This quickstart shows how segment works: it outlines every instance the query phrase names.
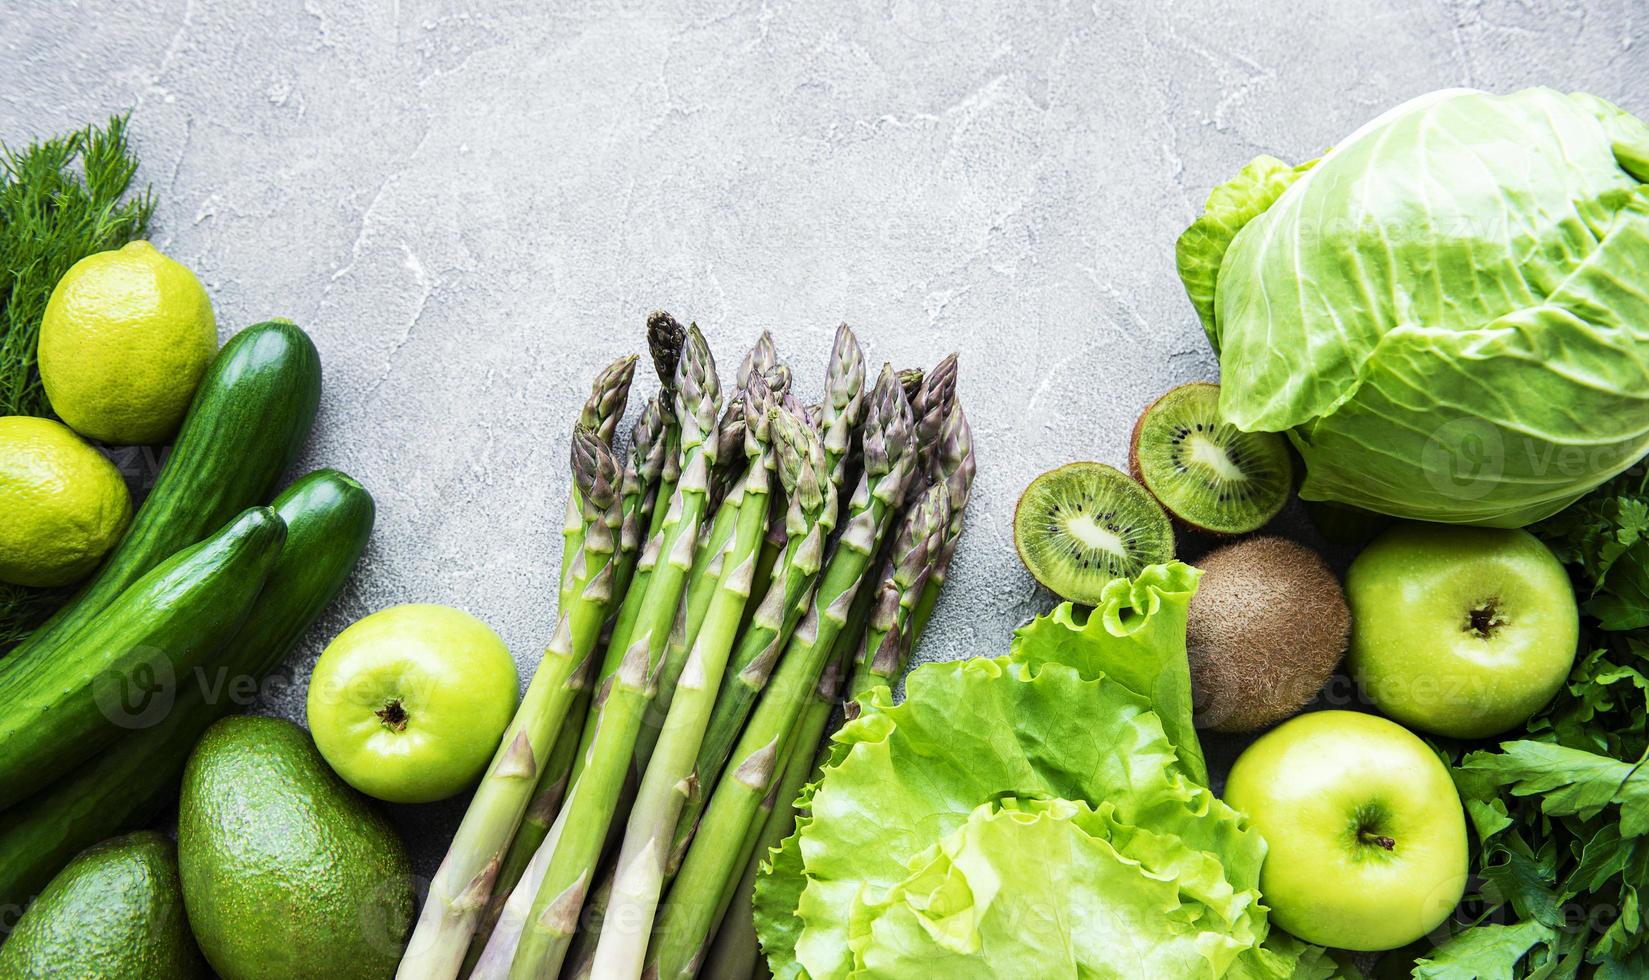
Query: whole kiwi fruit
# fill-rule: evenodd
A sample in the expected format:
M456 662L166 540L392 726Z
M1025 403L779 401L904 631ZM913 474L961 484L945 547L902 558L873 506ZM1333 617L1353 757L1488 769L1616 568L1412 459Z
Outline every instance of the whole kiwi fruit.
M1189 608L1187 641L1197 727L1232 733L1254 732L1292 716L1313 699L1333 673L1347 649L1351 620L1342 588L1334 573L1316 552L1290 540L1270 536L1245 539L1217 549L1197 563L1204 573Z

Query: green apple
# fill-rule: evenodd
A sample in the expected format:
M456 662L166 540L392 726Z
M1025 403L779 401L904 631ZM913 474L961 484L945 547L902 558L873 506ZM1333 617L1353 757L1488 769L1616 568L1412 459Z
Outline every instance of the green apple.
M1459 738L1483 738L1519 726L1550 700L1567 678L1578 649L1578 610L1570 581L1560 561L1537 539L1525 531L1407 523L1393 527L1368 546L1351 564L1345 588L1354 626L1348 662L1361 687L1383 713L1414 729Z
M1295 717L1258 739L1240 756L1229 773L1224 798L1230 806L1247 813L1269 846L1259 883L1275 924L1307 942L1357 951L1379 951L1407 945L1439 926L1462 898L1468 875L1467 835L1461 802L1445 765L1422 740L1399 725L1374 715L1348 711L1318 711Z
M439 605L407 604L388 608L356 622L333 639L316 663L307 694L307 715L312 734L323 757L346 782L370 796L396 803L430 802L454 795L477 780L496 749L517 703L517 675L507 647L492 629L463 611Z

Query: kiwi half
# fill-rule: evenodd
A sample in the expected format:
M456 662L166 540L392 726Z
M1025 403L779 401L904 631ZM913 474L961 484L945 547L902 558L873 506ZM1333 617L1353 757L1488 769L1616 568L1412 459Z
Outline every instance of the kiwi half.
M1293 464L1285 439L1276 433L1244 432L1219 415L1219 385L1201 382L1176 387L1147 407L1136 424L1131 442L1130 465L1139 480L1173 516L1192 529L1219 535L1242 535L1263 527L1283 508L1293 488Z
M1085 604L1097 604L1106 585L1115 578L1135 576L1148 565L1169 561L1174 555L1174 530L1164 511L1140 485L1116 468L1096 462L1075 462L1044 473L1032 481L1018 501L1014 519L1014 541L1022 561L1037 580L1059 596Z

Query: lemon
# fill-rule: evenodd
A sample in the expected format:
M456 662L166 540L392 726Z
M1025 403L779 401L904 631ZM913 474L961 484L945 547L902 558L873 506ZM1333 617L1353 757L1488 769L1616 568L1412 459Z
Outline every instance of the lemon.
M0 582L37 587L70 585L88 575L123 534L131 515L131 502L125 482L112 462L59 422L26 416L0 417L0 516Z
M38 349L39 373L53 409L69 426L86 437L121 446L166 442L177 431L201 377L217 351L216 323L208 296L194 274L144 241L134 241L119 249L86 256L69 269L55 287L42 319Z

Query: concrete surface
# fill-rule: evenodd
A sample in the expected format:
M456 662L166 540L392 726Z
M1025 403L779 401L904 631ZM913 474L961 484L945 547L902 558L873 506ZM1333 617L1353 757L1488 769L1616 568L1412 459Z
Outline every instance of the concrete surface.
M1173 272L1172 244L1211 186L1257 153L1308 157L1391 104L1440 86L1583 88L1649 114L1649 16L1634 0L1346 2L1003 3L920 0L826 4L776 0L579 0L575 2L51 2L22 0L0 14L0 139L16 143L130 108L143 171L158 200L153 239L209 286L224 333L277 314L309 329L324 355L326 396L304 466L340 466L376 493L381 518L365 565L260 708L302 720L302 682L324 642L356 617L410 599L459 604L496 626L529 672L551 630L569 424L597 368L642 344L642 316L661 305L703 326L729 371L762 327L773 330L804 391L817 390L834 325L853 323L876 364L925 365L956 349L981 461L979 484L953 581L920 653L924 660L1001 652L1014 625L1048 606L1013 556L1009 523L1017 492L1037 471L1080 456L1121 463L1134 413L1158 391L1217 371ZM396 811L425 875L433 870L462 802Z

